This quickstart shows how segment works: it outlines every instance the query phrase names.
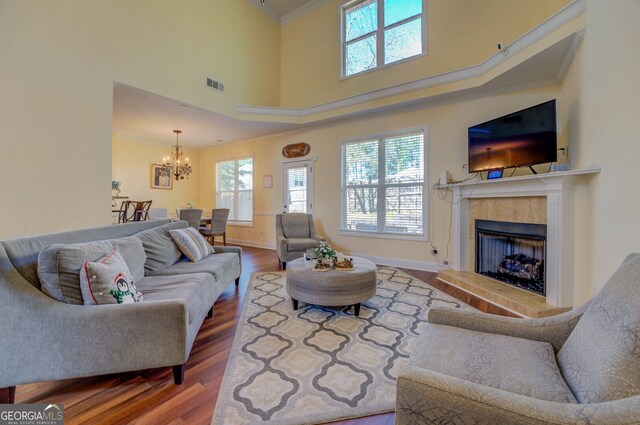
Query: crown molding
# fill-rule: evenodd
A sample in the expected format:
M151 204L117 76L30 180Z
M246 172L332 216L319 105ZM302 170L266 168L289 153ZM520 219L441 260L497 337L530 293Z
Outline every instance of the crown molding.
M280 24L281 18L274 10L269 7L267 2L266 1L264 5L261 4L260 0L250 0L252 4L256 7L262 12L273 20L277 23Z
M315 0L305 4L298 8L284 15L280 19L280 24L282 25L287 23L301 16L328 2L330 0Z
M443 85L481 77L494 70L507 61L585 12L586 8L586 0L576 0L504 48L477 65L382 89L377 90L331 102L306 108L293 108L269 107L238 104L237 108L239 115L251 115L261 117L271 116L275 121L289 120L299 123L314 115L333 112L343 108L356 106L373 101ZM567 70L584 35L584 29L574 34L575 39L571 48L564 59L558 75L560 79Z

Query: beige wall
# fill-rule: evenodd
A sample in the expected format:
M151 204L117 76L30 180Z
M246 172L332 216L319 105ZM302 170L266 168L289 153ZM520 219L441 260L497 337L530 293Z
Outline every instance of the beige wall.
M640 155L640 121L637 117L640 107L640 82L638 75L640 60L637 50L640 43L640 30L636 22L640 12L640 2L633 0L623 0L612 2L597 0L587 0L587 28L583 43L563 85L563 103L570 117L570 130L571 136L570 155L573 168L587 167L593 164L601 164L602 172L594 179L588 219L591 231L583 239L582 247L590 260L580 266L594 293L599 289L628 253L639 251L640 229L638 222L640 199L638 159Z
M431 255L429 242L345 236L339 234L340 188L339 154L341 141L409 128L428 127L428 188L437 182L441 170L449 169L458 180L469 176L461 166L466 163L467 147L467 128L476 123L556 97L559 93L559 85L522 91L497 93L492 95L462 98L400 112L393 112L339 122L289 134L208 149L201 152L200 161L203 172L200 186L202 204L213 206L215 186L214 166L217 161L254 154L255 195L254 208L257 214L253 228L229 228L229 237L236 240L253 241L260 246L274 246L274 214L281 212L282 147L289 143L304 142L311 144L310 158L317 158L314 164L314 216L318 230L343 252L386 258L419 268L433 268L438 261L443 262L452 251L449 234L450 202L440 200L434 191L431 195L431 229L433 242L441 253L437 258ZM274 186L271 190L262 188L262 177L265 173L273 175ZM561 115L558 123L562 131L566 121Z
M481 1L465 0L427 0L427 55L377 71L340 80L340 5L345 1L333 0L324 3L309 13L282 26L282 58L281 95L282 105L288 107L309 107L400 84L479 64L497 51L497 42L507 45L568 4L570 0L485 0Z
M0 147L0 165L4 182L0 191L4 206L0 223L0 238L111 223L110 205L113 82L121 82L213 111L234 115L238 102L271 105L279 105L280 45L280 27L248 1L196 0L181 2L170 0L135 0L90 1L78 0L43 1L1 0L0 5ZM202 81L205 75L219 79L227 88L223 95L205 87Z
M167 208L170 216L174 215L175 207L184 207L191 202L195 207L200 207L199 175L201 171L198 152L184 147L184 154L192 163L193 171L188 179L177 181L173 178L173 189L151 189L151 164L160 164L162 158L170 154L170 146L155 145L132 142L115 139L113 145L112 178L121 182L121 196L128 196L132 200L153 200L152 207Z

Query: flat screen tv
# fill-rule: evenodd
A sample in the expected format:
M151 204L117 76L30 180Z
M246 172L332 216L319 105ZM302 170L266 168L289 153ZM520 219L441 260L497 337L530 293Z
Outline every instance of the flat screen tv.
M475 172L533 165L542 163L555 162L557 158L556 100L552 100L547 102L476 125L468 129L469 157L468 166L469 172Z

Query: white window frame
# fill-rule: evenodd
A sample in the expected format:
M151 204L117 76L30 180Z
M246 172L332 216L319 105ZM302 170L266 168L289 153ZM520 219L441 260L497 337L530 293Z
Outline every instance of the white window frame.
M344 80L365 74L416 59L427 55L427 17L426 13L427 7L427 0L422 0L422 13L419 15L415 15L385 27L384 24L384 0L377 0L378 8L377 12L378 16L377 20L378 26L376 30L356 38L347 43L345 39L346 35L346 15L345 11L367 0L351 0L340 5L340 71L339 80ZM422 53L418 54L387 64L384 63L384 30L393 28L409 22L417 18L417 16L421 16L422 20ZM368 37L373 34L376 34L376 66L370 69L365 70L350 75L346 75L346 50L347 44L351 44Z
M429 240L428 212L429 192L427 185L428 179L428 127L425 126L369 135L341 141L338 163L340 164L340 197L339 201L340 205L340 227L339 234L345 236L368 237L382 239L397 239L402 240L425 241ZM419 235L410 235L399 233L390 233L366 231L346 230L346 188L345 181L346 175L345 168L346 164L342 162L344 145L369 141L378 140L379 146L384 143L384 139L409 135L423 132L423 163L424 169L422 190L423 194L422 218L423 234ZM381 188L389 186L397 188L397 184L391 184L387 185L384 181L384 170L379 176L379 182L376 187ZM378 163L384 167L385 162L384 149L379 149L378 154Z
M234 183L234 211L238 211L238 193L244 191L239 191L237 181L239 176L238 171L238 162L244 160L251 159L252 163L252 174L251 178L252 182L251 195L251 204L252 212L250 221L236 220L229 217L228 224L232 226L245 227L253 227L255 219L255 160L253 155L244 156L217 161L214 172L216 180L215 197L215 203L217 208L222 206L218 206L220 187L220 181L218 173L218 164L234 161L234 173L236 181ZM227 193L231 191L223 191Z

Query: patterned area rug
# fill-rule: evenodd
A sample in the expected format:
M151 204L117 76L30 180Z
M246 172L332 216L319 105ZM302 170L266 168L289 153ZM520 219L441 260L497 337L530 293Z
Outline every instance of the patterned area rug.
M460 302L417 279L394 268L382 267L377 270L378 283L377 295L362 304L359 318L354 316L353 308L312 306L303 303L295 312L285 289L284 272L255 273L250 282L212 421L213 425L266 422L291 425L320 423L393 411L395 404L395 384L397 368L407 360L425 320L428 309L435 306L463 307Z

